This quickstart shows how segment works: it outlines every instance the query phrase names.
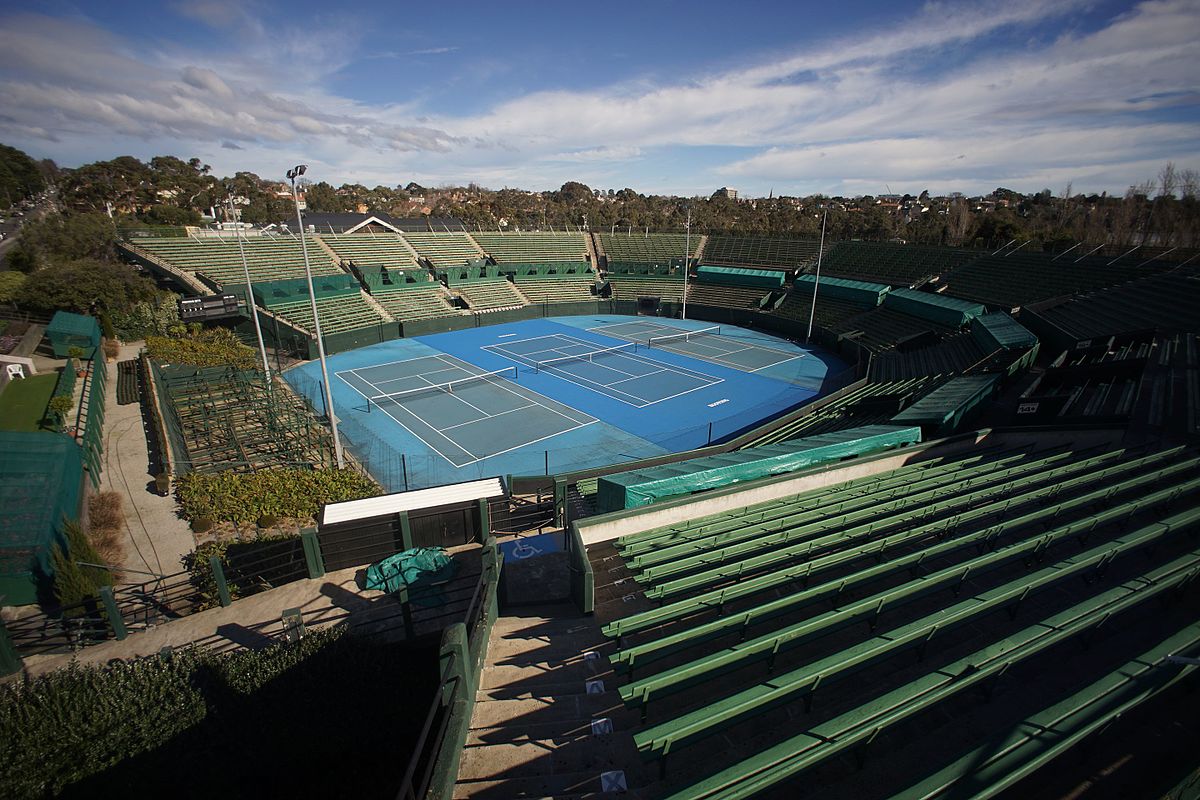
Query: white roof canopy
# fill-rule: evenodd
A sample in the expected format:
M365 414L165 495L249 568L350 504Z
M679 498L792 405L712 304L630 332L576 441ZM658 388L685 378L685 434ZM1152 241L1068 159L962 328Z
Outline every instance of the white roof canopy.
M335 524L421 509L448 505L505 495L502 480L498 477L406 492L395 493L374 497L328 504L323 507L320 524Z

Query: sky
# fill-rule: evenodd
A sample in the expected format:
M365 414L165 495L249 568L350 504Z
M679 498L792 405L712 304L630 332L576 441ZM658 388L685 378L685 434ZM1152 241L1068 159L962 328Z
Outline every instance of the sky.
M69 167L122 155L198 157L219 176L243 170L278 179L295 163L308 163L308 178L331 183L457 185L547 190L573 179L601 189L629 187L646 194L706 195L725 185L748 195L986 193L1000 186L1020 191L1117 192L1155 177L1165 163L1200 171L1200 0L1154 0L1138 3L1077 0L1013 0L1001 3L887 0L824 2L644 2L612 5L529 2L330 2L243 0L0 2L0 141Z

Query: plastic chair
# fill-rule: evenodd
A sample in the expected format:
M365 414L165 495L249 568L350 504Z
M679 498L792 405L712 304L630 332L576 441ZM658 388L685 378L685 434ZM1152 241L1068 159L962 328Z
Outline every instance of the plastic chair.
M10 363L5 366L9 380L19 378L24 379L26 376L24 370L23 365L16 363Z

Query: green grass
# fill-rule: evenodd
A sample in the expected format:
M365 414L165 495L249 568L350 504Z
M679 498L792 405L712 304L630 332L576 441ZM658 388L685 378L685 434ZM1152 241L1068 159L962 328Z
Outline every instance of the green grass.
M0 395L0 430L15 431L27 431L54 430L53 422L44 419L47 412L47 406L58 381L58 373L45 373L23 379L13 379Z

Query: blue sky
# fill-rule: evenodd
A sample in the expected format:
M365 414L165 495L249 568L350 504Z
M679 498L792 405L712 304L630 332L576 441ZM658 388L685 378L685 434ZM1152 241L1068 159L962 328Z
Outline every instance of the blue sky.
M1076 0L1014 0L992 9L979 2L646 2L627 4L474 3L355 3L200 0L117 2L0 3L0 140L67 166L123 155L199 157L221 175L243 170L278 178L291 163L308 162L313 180L395 185L410 181L546 189L577 179L597 188L634 188L645 193L706 194L726 184L750 196L775 194L987 191L996 188L1123 192L1172 161L1181 169L1200 169L1200 0L1123 3Z

